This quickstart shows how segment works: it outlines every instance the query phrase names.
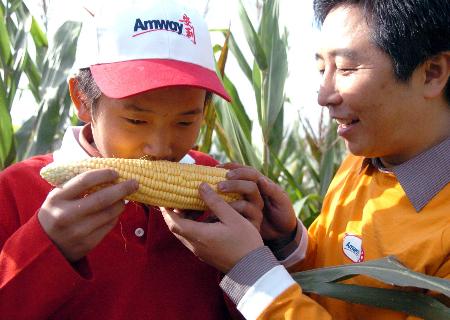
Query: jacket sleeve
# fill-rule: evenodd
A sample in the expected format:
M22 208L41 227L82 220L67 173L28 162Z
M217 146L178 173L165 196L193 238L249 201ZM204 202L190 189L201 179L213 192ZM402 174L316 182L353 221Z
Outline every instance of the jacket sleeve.
M287 289L274 300L272 302L257 318L259 320L280 319L284 319L288 320L293 319L306 319L327 320L332 319L329 313L321 306L316 302L307 296L303 294L299 285L295 284Z
M312 225L308 231L307 236L307 245L306 252L303 259L296 262L297 263L290 264L287 268L291 273L298 272L306 270L313 269L315 261L317 250L317 246L316 235L314 231L314 225Z
M243 258L225 275L220 284L221 287L224 291L237 306L237 309L244 315L245 319L253 320L258 319L298 319L300 315L305 316L301 319L316 319L320 320L331 319L330 315L327 312L322 306L302 293L301 289L288 272L277 260L268 247L261 247L251 252Z
M47 319L70 297L72 292L89 278L88 266L81 264L78 271L65 259L41 227L36 214L48 191L39 179L38 172L16 165L0 172L0 314L3 319Z

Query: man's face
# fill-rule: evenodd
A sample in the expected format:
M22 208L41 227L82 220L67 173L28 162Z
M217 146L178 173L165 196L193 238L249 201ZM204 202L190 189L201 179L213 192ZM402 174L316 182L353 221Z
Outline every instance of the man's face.
M143 158L157 160L179 161L194 146L203 118L203 112L205 96L205 90L187 87L170 87L152 91L123 99L114 99L103 96L99 99L95 116L92 122L92 129L95 143L97 148L103 157L134 158Z
M330 115L339 123L338 134L344 139L349 150L352 154L370 157L379 157L391 163L401 162L415 152L415 139L418 134L416 126L425 112L423 105L423 98L420 94L420 83L418 75L414 73L410 81L403 83L395 78L392 62L388 55L372 43L370 39L369 28L358 7L354 6L339 6L330 12L324 22L321 35L321 45L317 55L317 62L322 75L318 98L319 105L328 107Z

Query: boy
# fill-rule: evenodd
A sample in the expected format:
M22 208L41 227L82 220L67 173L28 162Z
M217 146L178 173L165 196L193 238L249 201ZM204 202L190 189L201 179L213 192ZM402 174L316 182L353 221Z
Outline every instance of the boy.
M174 1L145 1L109 3L93 15L91 25L85 23L79 49L87 51L90 62L83 65L77 76L69 80L70 93L80 119L87 123L84 127L69 128L64 137L61 149L52 154L35 157L12 166L0 173L0 311L2 319L225 319L231 316L219 287L220 275L216 270L197 260L168 230L158 209L131 202L124 203L123 198L137 190L137 181L128 181L110 186L84 197L86 191L97 185L114 181L117 175L112 170L94 170L77 176L62 187L54 189L39 176L40 168L53 161L75 160L93 156L108 157L159 159L213 166L217 162L207 155L190 150L195 143L202 122L204 104L213 92L228 100L228 95L217 76L207 27L199 15L189 8ZM245 201L232 204L258 212L263 205L255 183L253 195L260 204L259 208ZM85 36L93 38L90 43L90 47L82 47Z
M221 221L212 233L201 223L184 220L168 210L163 214L171 230L188 243L198 256L227 273L221 285L247 319L418 319L402 313L315 296L313 300L305 295L274 256L292 271L362 262L393 255L411 270L450 280L450 77L450 2L446 0L426 1L422 0L386 1L315 0L315 13L322 25L322 42L316 56L322 76L318 102L329 109L330 115L339 123L338 134L344 139L351 154L344 161L329 188L320 215L306 232L301 224L296 227L294 211L286 194L276 185L251 168L228 166L235 169L228 174L231 179L246 179L257 182L265 199L264 220L261 226L261 239L254 228L205 186L200 189L204 199ZM356 277L346 281L351 284L390 288L387 284L365 277ZM240 184L240 180L223 182L224 187ZM198 248L194 239L211 245ZM237 257L228 255L236 249L243 254ZM272 251L262 245L262 238Z

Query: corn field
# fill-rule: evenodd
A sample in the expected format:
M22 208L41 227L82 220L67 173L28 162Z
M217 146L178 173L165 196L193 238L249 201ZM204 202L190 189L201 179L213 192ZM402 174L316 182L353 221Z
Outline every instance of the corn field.
M217 68L232 99L231 104L215 97L205 109L205 120L198 139L198 150L214 155L221 162L234 161L255 167L264 174L281 185L288 193L298 216L307 227L320 213L322 201L333 176L342 160L345 153L343 143L337 139L335 124L328 122L324 116L317 129L301 114L287 125L284 112L285 103L290 98L285 95L285 85L289 70L287 55L288 41L287 30L281 30L279 23L279 0L260 2L260 21L252 22L245 7L239 0L240 7L240 18L245 35L246 43L237 43L231 29L211 30L223 34L223 42L214 44L214 50L217 60ZM0 170L16 162L38 154L51 152L59 146L63 133L68 126L79 122L73 112L66 81L75 58L76 44L81 27L79 22L67 21L59 27L52 39L47 39L47 31L32 15L22 0L1 0L0 5ZM385 259L355 265L313 270L294 275L305 291L354 302L378 306L408 313L427 319L449 319L450 310L437 300L420 293L368 288L351 286L337 282L359 274L363 274L394 285L409 286L433 290L450 297L449 289L439 279L415 273L404 268L392 256ZM18 95L19 82L28 81L28 87L39 110L18 128L14 128L11 117L11 110ZM228 55L233 55L254 92L255 101L243 101L239 95L239 86L224 72ZM256 105L257 120L252 120L249 116L248 105ZM246 46L251 49L252 57L245 57L242 50Z

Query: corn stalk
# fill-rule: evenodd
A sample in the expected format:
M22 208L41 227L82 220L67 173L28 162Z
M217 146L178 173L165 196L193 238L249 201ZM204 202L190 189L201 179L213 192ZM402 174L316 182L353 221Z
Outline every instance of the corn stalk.
M248 47L252 53L251 61L246 59L231 30L215 30L223 33L225 37L224 45L215 45L215 51L225 52L230 50L253 89L258 118L255 124L247 114L249 102L242 102L235 85L225 72L223 82L232 99L230 104L217 100L213 100L217 116L216 122L209 118L209 128L215 127L216 140L213 146L218 158L224 161L234 161L255 167L267 176L282 185L289 195L299 216L307 226L313 221L320 211L323 197L340 162L344 150L341 143L335 143L336 131L328 123L320 129L320 136L316 137L314 131L306 120L300 118L290 122L289 128L284 118L284 107L286 100L284 87L288 72L287 49L288 45L287 32L279 27L279 1L261 1L259 27L254 27L241 1L239 1L240 16ZM204 141L200 147L202 151L211 152L212 146ZM224 66L219 63L218 68L222 70Z
M0 170L14 162L36 154L50 152L60 140L62 131L71 122L69 110L71 102L67 90L66 78L74 60L76 42L80 29L80 24L68 21L61 26L57 31L54 38L48 41L45 33L36 20L31 14L24 2L20 0L0 1L0 149ZM12 123L11 112L13 102L18 99L17 95L19 84L24 81L28 83L28 87L39 107L38 115L33 115L23 124L19 130L15 131Z

